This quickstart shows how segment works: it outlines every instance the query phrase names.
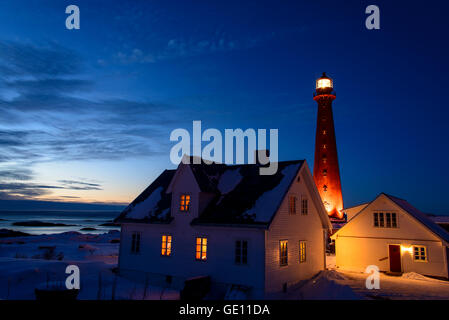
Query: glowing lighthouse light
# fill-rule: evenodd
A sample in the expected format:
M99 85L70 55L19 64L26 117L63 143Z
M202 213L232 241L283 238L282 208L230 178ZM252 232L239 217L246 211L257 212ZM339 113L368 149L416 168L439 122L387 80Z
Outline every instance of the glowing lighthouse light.
M333 88L333 85L331 79L327 78L321 78L317 80L316 88L319 89L329 88Z

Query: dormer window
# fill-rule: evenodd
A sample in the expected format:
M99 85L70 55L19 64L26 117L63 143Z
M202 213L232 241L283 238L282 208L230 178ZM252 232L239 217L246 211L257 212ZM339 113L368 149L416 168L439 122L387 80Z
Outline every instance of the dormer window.
M186 194L182 194L180 197L180 204L179 208L181 212L188 212L190 208L190 204L191 196Z

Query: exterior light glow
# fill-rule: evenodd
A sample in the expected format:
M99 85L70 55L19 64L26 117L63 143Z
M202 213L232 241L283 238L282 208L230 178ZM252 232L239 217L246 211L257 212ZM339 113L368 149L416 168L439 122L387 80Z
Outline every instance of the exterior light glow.
M412 254L413 250L413 247L411 246L405 246L401 245L401 251L402 253L407 252L411 254Z

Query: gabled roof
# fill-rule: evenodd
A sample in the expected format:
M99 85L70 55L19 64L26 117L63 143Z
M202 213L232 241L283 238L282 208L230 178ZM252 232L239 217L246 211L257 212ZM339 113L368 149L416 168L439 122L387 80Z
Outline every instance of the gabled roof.
M114 221L119 223L126 222L166 223L171 221L170 213L171 199L171 194L166 193L166 191L176 171L177 170L165 170L162 174L147 187L132 203L128 205Z
M431 232L442 240L449 244L449 233L442 228L434 222L425 214L413 206L405 200L389 195L385 193L381 193L372 201L360 211L343 227L336 232L331 238L335 238L338 233L345 228L346 225L351 223L354 219L365 211L365 209L369 207L372 202L373 202L381 196L384 196L394 203L407 213L413 218L419 222Z
M201 191L211 194L212 198L199 217L193 220L191 224L247 226L267 228L270 224L297 175L303 166L307 166L304 160L278 162L278 171L272 175L259 175L260 164L231 165L219 164L208 165L204 163L198 164L187 164L192 171ZM177 170L166 170L125 209L115 221L120 222L168 223L173 219L170 215L171 195L169 186L172 186ZM324 227L331 226L323 206L320 215ZM322 206L321 200L317 191L311 195ZM307 182L308 187L315 187L311 174Z
M431 220L428 216L410 204L405 200L387 194L383 194L388 198L424 225L428 229L437 236L449 244L449 233L437 224Z

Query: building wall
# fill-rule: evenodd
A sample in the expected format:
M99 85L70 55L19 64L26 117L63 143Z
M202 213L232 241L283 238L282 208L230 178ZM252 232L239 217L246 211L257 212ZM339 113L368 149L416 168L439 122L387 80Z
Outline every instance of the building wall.
M259 298L263 296L264 284L264 230L249 228L238 228L203 226L194 226L190 224L191 220L198 215L198 208L204 206L203 201L209 201L210 197L197 191L191 192L198 189L189 168L178 177L173 189L172 210L171 214L174 219L170 224L123 224L119 265L122 275L148 277L151 284L160 285L167 285L165 281L167 274L173 277L172 287L181 289L185 279L193 277L206 275L210 276L214 284L226 290L225 284L235 284L253 287L251 298ZM248 240L248 265L235 265L235 240ZM195 260L196 237L206 237L208 242L207 249L207 261L199 261ZM187 213L179 212L179 194L188 193L192 196L191 210ZM161 255L162 234L172 235L172 255L168 257ZM139 255L131 253L132 232L141 232L141 246Z
M325 247L324 232L321 220L318 214L317 208L313 202L312 197L305 183L306 176L307 172L302 168L299 174L300 178L300 182L294 181L288 194L296 196L298 200L297 213L294 215L289 214L288 207L288 195L283 201L278 212L266 234L265 240L266 252L265 260L266 266L265 276L266 280L266 293L275 293L282 292L284 283L287 283L287 287L300 281L311 277L325 268ZM288 240L288 266L280 266L280 250L279 248L281 240ZM306 262L299 264L299 241L306 241L307 255ZM301 205L300 200L302 196L306 196L308 200L308 215L301 215ZM314 186L312 179L310 183Z
M173 277L173 287L180 289L185 279L193 277L209 275L215 284L235 284L249 286L254 288L252 294L256 297L260 297L263 293L264 270L263 266L264 258L263 246L264 242L264 234L263 230L210 227L196 227L186 228L173 221L172 224L165 225L123 224L122 229L122 237L120 263L119 265L121 272L137 271L141 277L147 274L151 283L157 285L165 285L165 279L168 274ZM248 265L235 265L235 240L248 240ZM207 249L207 261L197 261L195 257L195 243L197 236L206 237L208 242ZM172 255L167 257L161 255L161 240L163 234L172 235ZM141 246L139 255L131 253L131 236L133 232L141 232Z
M381 195L335 235L336 239L336 263L337 267L345 270L364 271L368 265L377 265L381 271L390 271L388 244L401 244L401 263L403 272L416 272L427 275L447 277L447 260L444 247L441 240L420 223L387 198ZM393 212L397 213L398 228L382 228L374 227L373 212ZM428 262L414 262L412 253L410 252L412 245L425 245L427 249Z
M369 204L365 203L360 205L346 209L343 210L344 213L346 213L347 219L347 221L351 220L354 216L368 205Z

